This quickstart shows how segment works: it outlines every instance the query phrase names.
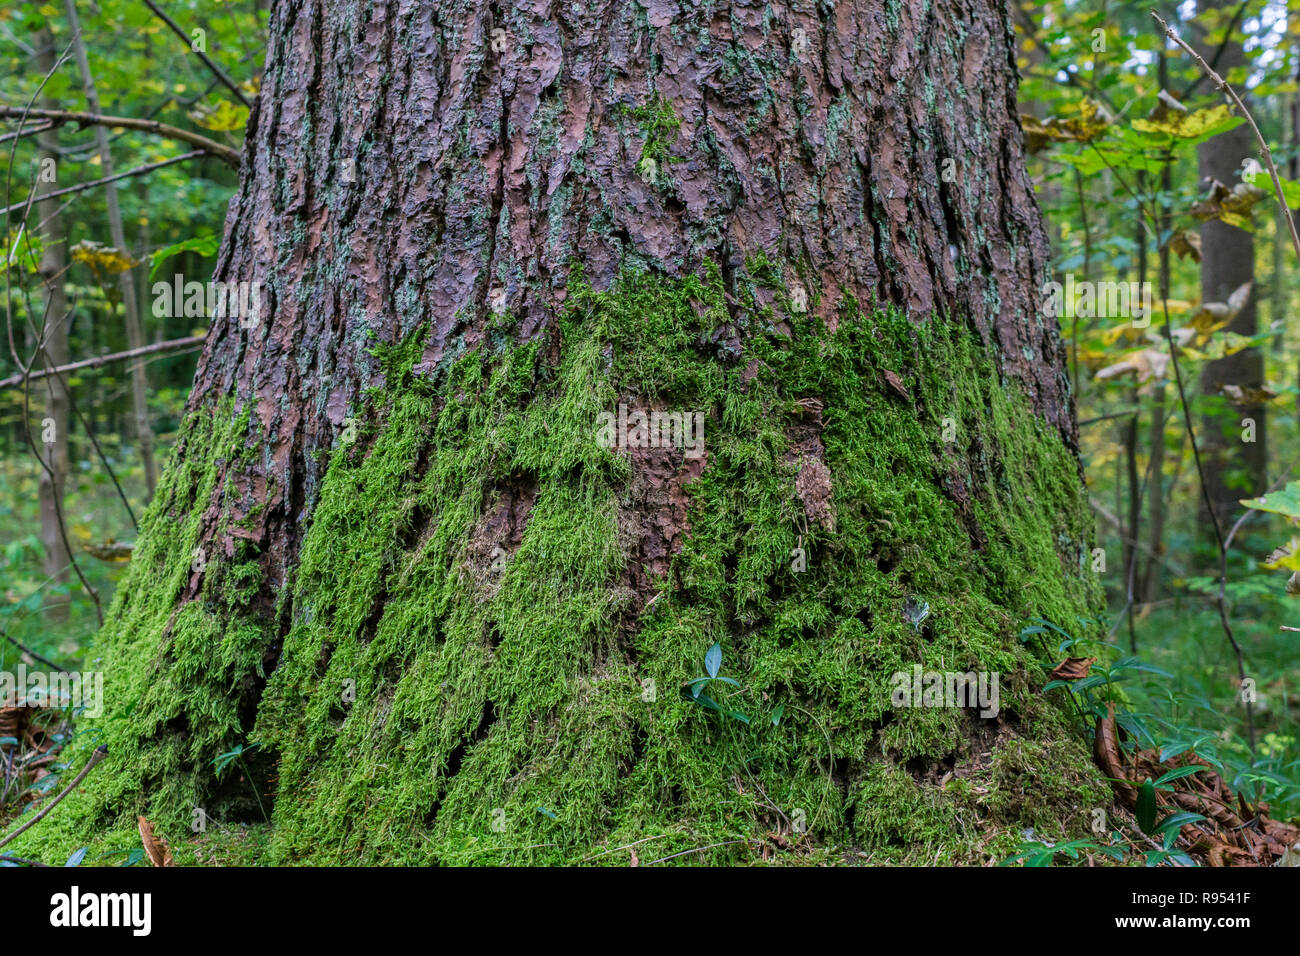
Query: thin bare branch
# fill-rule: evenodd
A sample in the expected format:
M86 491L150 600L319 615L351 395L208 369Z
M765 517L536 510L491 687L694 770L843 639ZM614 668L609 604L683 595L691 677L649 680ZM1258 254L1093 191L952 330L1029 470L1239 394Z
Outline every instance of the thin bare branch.
M173 31L202 61L209 69L227 88L231 90L244 106L251 109L252 105L238 86L221 68L202 51L193 49L191 39L178 24L151 0L144 0L145 5Z
M42 201L65 195L86 191L116 181L141 175L191 159L208 155L204 150L195 150L176 157L144 165L93 181L79 184L39 195ZM0 210L0 215L23 208L26 204L25 201Z
M240 155L239 151L198 134L152 120L104 115L81 111L48 110L35 108L26 110L0 105L0 119L22 119L26 117L47 120L56 124L73 123L83 126L117 127L145 132L186 143L220 159L232 168L238 169L240 165Z
M1200 68L1228 98L1238 112L1249 124L1260 147L1265 165L1270 174L1278 201L1284 211L1297 261L1300 262L1300 235L1297 231L1296 218L1288 206L1271 150L1252 115L1234 89L1188 44L1178 35L1158 13L1151 11L1152 15L1172 41L1192 56Z
M32 371L26 375L18 374L0 381L0 390L22 385L25 380L35 380L51 375L92 368L145 355L175 351L200 346L206 339L206 335L197 335L175 340L171 340L82 360L51 368L44 368Z

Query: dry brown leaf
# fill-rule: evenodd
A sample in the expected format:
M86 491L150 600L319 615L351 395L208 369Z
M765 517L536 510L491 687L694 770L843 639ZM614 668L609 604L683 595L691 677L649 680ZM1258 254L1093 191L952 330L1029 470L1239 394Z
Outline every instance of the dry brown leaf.
M1249 231L1251 227L1250 214L1254 205L1268 195L1264 190L1249 183L1238 183L1231 188L1216 179L1210 179L1209 184L1209 195L1192 206L1191 212L1194 217L1201 220L1218 219L1224 222Z
M1200 233L1181 228L1175 231L1168 243L1168 248L1182 259L1190 258L1196 262L1200 262L1202 258Z
M1095 662L1095 657L1088 658L1068 658L1056 666L1050 673L1051 679L1064 680L1079 680L1088 676L1091 664Z
M164 839L155 835L153 825L141 814L138 818L138 827L145 852L152 865L156 867L170 867L175 866L171 851Z
M1190 852L1202 854L1210 866L1271 865L1300 839L1300 828L1270 818L1266 802L1250 809L1241 795L1235 794L1209 762L1189 751L1161 761L1159 749L1142 750L1129 754L1120 748L1113 704L1107 704L1107 715L1097 721L1093 755L1128 809L1135 809L1137 792L1129 780L1158 779L1170 770L1195 766L1200 772L1169 781L1170 789L1156 792L1162 814L1183 809L1206 818L1180 827L1179 846Z
M1262 405L1277 397L1278 393L1267 387L1255 388L1253 387L1219 383L1218 387L1220 392L1235 404L1245 406Z
M1137 791L1128 781L1121 756L1116 728L1113 703L1107 703L1107 716L1098 719L1094 741L1094 756L1103 773L1114 781L1112 785L1118 790L1125 803L1131 807L1136 805Z
M1145 382L1153 378L1163 379L1169 365L1169 354L1156 349L1143 349L1130 355L1122 361L1102 369L1095 374L1095 379L1103 381L1130 372L1135 372L1138 382Z

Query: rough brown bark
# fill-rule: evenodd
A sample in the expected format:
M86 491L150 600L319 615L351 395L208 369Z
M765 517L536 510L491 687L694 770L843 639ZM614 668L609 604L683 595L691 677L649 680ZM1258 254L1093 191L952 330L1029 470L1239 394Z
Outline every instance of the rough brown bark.
M1009 375L1024 384L1036 408L1073 446L1074 428L1057 327L1036 308L1047 259L1044 229L1025 169L1015 111L1014 51L1009 24L1000 3L853 1L827 8L814 2L690 4L656 0L569 5L550 3L329 4L296 0L273 6L267 75L248 129L240 187L230 206L217 279L267 282L262 322L248 331L231 318L216 321L198 369L191 410L233 393L238 407L251 406L269 454L251 473L227 476L221 507L244 515L266 498L249 534L271 553L277 581L289 566L331 443L378 373L368 349L428 325L421 370L428 374L479 342L493 301L517 315L520 340L548 335L575 262L597 289L608 285L622 265L641 264L680 276L715 258L731 284L744 280L746 258L762 251L798 262L827 324L839 292L924 313L936 310L970 320ZM681 128L647 134L645 116L659 100L670 104ZM648 138L661 137L657 179L646 183L641 162Z

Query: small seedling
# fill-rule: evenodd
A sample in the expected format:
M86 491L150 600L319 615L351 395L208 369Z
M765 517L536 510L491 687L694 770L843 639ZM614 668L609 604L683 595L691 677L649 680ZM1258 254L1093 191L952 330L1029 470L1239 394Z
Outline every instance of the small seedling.
M683 690L688 693L690 699L704 707L722 714L745 724L749 724L749 719L745 714L725 707L703 692L710 682L718 681L741 689L741 684L732 678L719 675L722 661L722 653L720 644L715 642L707 651L704 663L706 675L692 679Z

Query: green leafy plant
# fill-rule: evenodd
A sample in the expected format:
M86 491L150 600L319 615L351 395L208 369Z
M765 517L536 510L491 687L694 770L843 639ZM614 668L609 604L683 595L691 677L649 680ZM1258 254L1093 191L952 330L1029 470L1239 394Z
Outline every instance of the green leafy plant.
M253 780L253 776L244 759L244 755L251 752L260 746L260 742L253 742L246 744L241 744L211 760L218 778L232 762L237 762L242 769L264 818L269 824L270 820L266 811L257 788Z
M725 706L703 692L710 683L717 682L742 690L742 685L732 677L721 676L719 672L722 664L722 651L719 643L715 642L706 653L704 662L705 676L697 677L688 682L683 689L690 699L701 706L719 713L747 725L751 722L744 713ZM780 714L774 714L773 725L779 722Z
M1028 867L1043 867L1052 865L1057 855L1062 854L1072 860L1079 860L1082 855L1088 852L1097 852L1118 862L1124 862L1125 854L1121 847L1107 845L1086 839L1079 839L1057 844L1039 840L1027 840L1021 843L1013 855L999 861L998 866L1008 866L1019 862Z

